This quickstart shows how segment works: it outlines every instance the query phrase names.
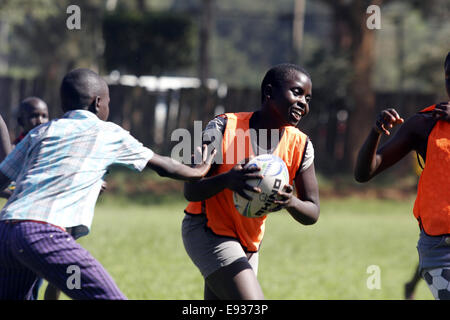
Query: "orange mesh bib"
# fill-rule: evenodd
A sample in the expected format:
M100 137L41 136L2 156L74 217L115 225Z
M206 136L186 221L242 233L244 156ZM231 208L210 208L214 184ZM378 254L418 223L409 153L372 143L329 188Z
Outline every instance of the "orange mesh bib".
M425 167L419 180L418 189L413 211L421 226L426 234L434 236L445 234L450 234L450 176L449 172L450 166L450 123L443 121L438 121L432 130L428 138L426 160ZM434 106L432 106L422 111L428 111L432 110Z
M237 238L245 249L250 252L257 251L264 234L265 224L266 217L250 218L244 217L235 209L232 192L229 188L222 191L205 201L199 202L190 202L184 212L194 214L205 213L207 216L207 225L215 234ZM253 113L249 112L227 114L227 123L223 137L222 146L223 164L219 165L214 174L215 175L227 172L238 163L242 163L243 160L255 155L251 142L249 128L249 121ZM279 143L273 153L283 159L287 166L290 178L289 184L293 185L293 180L301 164L307 139L306 135L296 128L291 126L283 127L283 133Z

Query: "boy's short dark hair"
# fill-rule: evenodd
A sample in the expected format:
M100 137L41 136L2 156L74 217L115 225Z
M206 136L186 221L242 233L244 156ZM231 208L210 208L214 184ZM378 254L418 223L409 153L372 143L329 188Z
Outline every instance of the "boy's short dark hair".
M444 69L450 62L450 51L449 51L446 57L444 64Z
M26 111L27 111L31 108L33 108L40 103L46 105L46 104L41 98L33 96L31 96L26 98L21 101L18 108L19 110L19 112Z
M63 79L61 84L60 91L62 106L64 112L80 109L87 109L92 103L94 97L100 95L105 81L95 72L89 69L80 68L70 71Z
M29 112L38 105L41 104L46 107L48 108L48 107L45 101L38 97L32 96L31 96L22 100L19 105L16 112L17 120L20 126L24 125L22 117L24 112Z
M264 89L269 83L273 86L279 86L287 79L293 75L293 71L300 72L306 75L310 80L312 76L303 68L295 64L287 63L283 63L274 66L268 70L263 79L261 85L261 97L262 103L264 100Z

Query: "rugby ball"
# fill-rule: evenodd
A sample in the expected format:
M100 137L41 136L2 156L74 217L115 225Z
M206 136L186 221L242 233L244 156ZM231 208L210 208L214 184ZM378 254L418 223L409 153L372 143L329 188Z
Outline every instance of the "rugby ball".
M258 166L261 170L258 172L263 175L264 179L251 179L247 180L248 185L259 187L262 193L245 192L252 197L251 201L244 198L237 193L233 191L233 198L235 207L240 214L246 217L261 217L271 212L277 211L281 209L279 205L272 203L276 200L278 191L282 190L286 184L289 184L289 173L286 165L282 159L277 156L270 154L264 154L253 158L243 167L246 168L253 166Z

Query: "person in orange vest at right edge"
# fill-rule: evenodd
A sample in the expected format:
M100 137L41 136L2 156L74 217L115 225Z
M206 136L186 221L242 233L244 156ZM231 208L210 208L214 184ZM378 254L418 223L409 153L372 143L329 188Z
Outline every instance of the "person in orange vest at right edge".
M262 178L258 168L244 168L245 160L260 154L274 154L283 159L287 166L290 178L289 183L278 194L278 199L274 202L284 207L295 220L304 225L314 224L318 220L320 211L318 185L313 161L314 157L314 149L307 135L296 128L302 118L308 114L312 91L312 84L310 76L303 68L292 64L281 64L273 67L267 72L261 84L262 105L259 111L221 114L210 121L203 132L203 142L215 147L217 151L216 159L207 176L196 182L185 184L184 194L189 203L185 210L185 215L182 225L182 236L185 248L190 258L200 271L204 279L204 299L209 300L260 300L265 298L257 278L259 249L263 238L266 216L253 218L241 216L234 206L233 191L248 199L262 191L247 184L248 179ZM294 185L297 192L294 196Z
M417 246L419 257L419 272L427 283L435 299L443 299L450 300L450 177L448 173L450 169L450 102L446 101L426 108L404 121L394 109L383 110L378 116L375 124L359 152L355 170L355 179L359 182L365 182L396 163L411 151L416 151L426 163L419 180L416 198L413 209L414 215L418 221L420 232L419 240ZM450 51L444 62L445 76L445 82L447 93L450 99ZM390 128L402 124L394 136L378 149L380 138L382 134L390 135Z

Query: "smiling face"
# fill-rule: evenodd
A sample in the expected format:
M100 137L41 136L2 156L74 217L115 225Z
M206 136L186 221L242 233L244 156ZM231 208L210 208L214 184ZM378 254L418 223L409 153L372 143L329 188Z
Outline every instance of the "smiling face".
M309 113L309 105L312 94L312 83L309 77L300 71L292 70L282 83L273 85L269 85L268 92L270 91L270 105L273 114L280 126L286 125L297 126L299 122L305 115Z

